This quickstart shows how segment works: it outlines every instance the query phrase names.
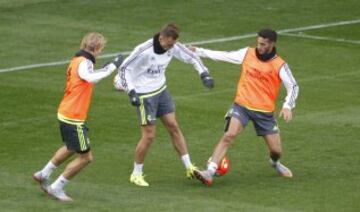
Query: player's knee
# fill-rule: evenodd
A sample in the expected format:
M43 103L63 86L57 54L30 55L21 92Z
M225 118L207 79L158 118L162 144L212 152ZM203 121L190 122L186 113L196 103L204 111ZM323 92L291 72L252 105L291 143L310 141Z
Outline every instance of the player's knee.
M148 143L150 143L154 141L155 137L155 133L146 133L142 135L142 139Z
M171 122L171 123L167 125L168 129L170 133L170 134L175 135L180 133L180 129L178 123L176 122Z
M84 155L83 154L81 158L83 162L83 163L87 164L93 162L94 159L92 154L89 152L85 154Z

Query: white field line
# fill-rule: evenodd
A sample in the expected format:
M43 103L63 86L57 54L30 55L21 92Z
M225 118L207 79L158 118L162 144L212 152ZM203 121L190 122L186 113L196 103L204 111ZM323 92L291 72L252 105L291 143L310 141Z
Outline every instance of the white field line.
M295 32L299 32L309 30L325 28L337 26L347 25L360 23L360 19L353 19L355 20L350 20L337 22L327 23L302 27L285 29L279 30L278 31L279 34ZM253 37L256 37L257 33L250 33L248 34L240 35L236 36L220 38L216 39L212 39L200 41L185 43L187 45L198 45L216 43L226 42L231 41L240 40ZM66 64L70 61L66 60L68 61L61 61L45 63L34 64L15 67L0 69L0 73L16 71L25 70L36 68L56 66ZM100 58L108 58L115 57L115 56L120 53L109 53L111 54L106 54L99 57ZM131 52L128 51L126 52L122 52L123 55L127 55Z
M319 36L309 35L301 33L282 33L282 35L294 37L298 37L307 39L318 40L330 41L346 43L355 44L360 44L360 41L354 40L349 40L338 38L327 37Z

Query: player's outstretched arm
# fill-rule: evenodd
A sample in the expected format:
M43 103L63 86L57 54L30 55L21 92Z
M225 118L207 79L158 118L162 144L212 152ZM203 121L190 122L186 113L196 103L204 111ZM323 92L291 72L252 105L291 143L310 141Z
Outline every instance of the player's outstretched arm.
M210 89L214 87L214 81L209 72L207 68L203 63L199 57L194 52L190 51L187 47L182 44L178 42L174 47L174 56L179 60L186 63L192 64L199 74L204 86Z
M122 55L118 55L114 60L106 65L103 66L103 68L94 71L93 63L91 61L87 60L82 61L79 66L78 71L80 78L90 83L96 83L105 78L108 76L121 65L123 59Z
M234 51L229 51L231 52L225 51L217 51L201 48L193 46L188 46L187 48L191 51L193 52L200 57L207 58L211 59L215 61L219 61L228 62L234 64L242 64L243 61L245 56L248 49L249 48L238 49L240 50Z

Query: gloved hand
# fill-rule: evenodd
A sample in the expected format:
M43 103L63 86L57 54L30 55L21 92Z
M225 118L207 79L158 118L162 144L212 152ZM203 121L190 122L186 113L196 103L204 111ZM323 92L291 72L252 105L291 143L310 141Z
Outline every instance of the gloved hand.
M102 69L103 68L107 66L112 63L113 64L117 67L115 68L119 68L123 61L123 57L120 53L113 61L109 61L102 65Z
M200 76L204 86L210 89L214 87L214 81L213 79L208 72L203 72Z
M120 54L118 55L117 56L112 62L116 67L117 68L119 68L122 63L124 59L122 55Z
M140 106L141 102L140 104L140 99L138 95L135 91L136 90L132 90L128 93L130 100L130 102L132 105L137 107Z

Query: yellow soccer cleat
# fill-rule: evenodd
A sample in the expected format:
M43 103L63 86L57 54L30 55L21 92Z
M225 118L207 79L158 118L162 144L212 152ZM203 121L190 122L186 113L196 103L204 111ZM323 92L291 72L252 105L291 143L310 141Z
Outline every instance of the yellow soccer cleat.
M198 168L192 164L191 165L188 169L187 167L186 173L186 177L190 179L194 179L195 178L194 173L195 170L198 170Z
M131 174L130 178L130 182L135 184L136 185L146 187L150 185L145 181L144 177L146 176L142 174L139 175L135 175Z

